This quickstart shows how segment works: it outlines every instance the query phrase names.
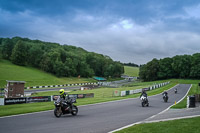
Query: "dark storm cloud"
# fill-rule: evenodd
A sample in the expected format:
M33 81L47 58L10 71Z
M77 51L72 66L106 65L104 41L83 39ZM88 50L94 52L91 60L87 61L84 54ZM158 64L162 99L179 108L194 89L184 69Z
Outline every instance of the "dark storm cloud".
M0 37L11 37L18 36L47 41L57 42L63 44L68 44L78 46L90 51L101 53L109 56L115 60L118 60L122 62L131 62L141 64L145 63L155 58L171 57L180 54L192 54L199 51L200 33L200 2L197 0L169 0L165 1L155 0L100 0L22 0L0 0Z

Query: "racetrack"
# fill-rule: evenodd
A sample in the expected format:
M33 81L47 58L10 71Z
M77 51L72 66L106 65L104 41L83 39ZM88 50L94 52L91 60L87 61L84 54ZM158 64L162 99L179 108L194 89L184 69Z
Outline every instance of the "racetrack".
M144 120L152 116L157 114L172 105L175 101L179 101L187 92L191 85L185 84L181 84L178 89L178 93L174 94L173 88L168 91L169 99L167 103L164 103L161 94L154 96L149 97L150 107L141 107L141 103L139 98L129 99L117 101L98 104L83 106L79 106L79 112L77 116L67 115L61 116L60 118L56 118L53 113L53 110L45 112L9 117L0 118L0 129L2 133L50 133L54 132L77 133L105 133L122 127L130 124Z

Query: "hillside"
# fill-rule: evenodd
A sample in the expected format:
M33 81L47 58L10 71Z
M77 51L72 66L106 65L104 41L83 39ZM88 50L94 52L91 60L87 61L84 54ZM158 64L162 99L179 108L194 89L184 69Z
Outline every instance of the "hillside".
M121 74L124 73L124 68L122 63L113 60L108 56L92 52L87 51L82 48L64 44L65 45L57 44L59 43L46 42L38 40L31 40L27 38L15 37L11 38L0 38L0 58L7 60L9 60L13 63L17 65L24 66L31 66L52 74L58 77L77 77L79 76L88 78L93 76L106 77L120 77Z
M124 66L124 74L129 76L138 77L139 75L139 67L138 67Z
M75 77L73 78L59 78L53 75L37 69L32 67L28 67L20 66L13 64L9 61L0 59L0 88L4 88L6 84L6 80L13 80L24 81L28 82L26 84L27 88L28 86L45 85L56 85L72 83L79 83L90 82L94 81L93 79L81 78L79 79Z

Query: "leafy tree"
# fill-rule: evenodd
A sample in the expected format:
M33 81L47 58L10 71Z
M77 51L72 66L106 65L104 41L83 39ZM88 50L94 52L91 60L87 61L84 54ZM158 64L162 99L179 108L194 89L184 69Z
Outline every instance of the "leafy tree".
M162 79L173 78L174 76L174 72L172 68L172 64L173 60L170 58L164 58L163 60L162 58L159 62L159 68L158 75L158 79Z
M65 74L65 69L64 65L60 60L56 60L53 65L54 71L55 71L55 75L59 77L63 77L67 74Z
M44 56L43 54L42 58L40 62L40 65L39 65L42 70L47 72L51 72L51 71L53 68L51 64L51 60L49 56L48 57L48 53L44 53Z
M40 67L40 63L42 59L41 57L43 56L44 52L44 50L42 50L42 46L41 45L37 45L33 44L31 48L30 48L28 52L29 58L28 63L33 66L39 68Z
M193 54L191 58L192 58L191 65L190 76L191 78L195 78L200 79L200 53L195 53L197 54Z
M15 64L20 65L26 65L27 57L28 54L27 53L28 49L26 44L25 46L25 43L20 40L19 40L15 46L14 46L11 57L11 61Z
M120 77L123 72L124 74L124 66L119 62L115 62L114 65L114 71L113 76L116 77Z
M0 38L0 60L2 57L2 44L3 38Z
M128 62L130 63L124 63L125 66L130 66L134 67L138 67L140 66L134 63Z
M157 80L158 78L159 63L159 62L158 60L154 58L153 60L147 63L147 64L140 67L140 70L139 74L140 78L144 80L145 81L150 81Z
M14 44L11 39L7 38L6 38L2 40L2 55L4 59L10 60L11 54L12 56L12 52L14 45Z
M147 69L146 80L149 81L153 80L153 81L158 79L158 76L159 64L158 60L154 58L153 60L148 63L147 64Z
M65 68L65 72L67 77L73 76L77 76L77 70L74 68L76 68L76 64L73 62L72 58L66 58L65 65L64 63Z
M174 57L173 56L173 60L172 67L175 73L175 78L185 78L189 77L191 64L191 56L187 55L178 55Z
M139 70L139 75L140 79L141 79L145 81L147 80L146 74L147 68L147 64L143 64L145 65L140 65Z

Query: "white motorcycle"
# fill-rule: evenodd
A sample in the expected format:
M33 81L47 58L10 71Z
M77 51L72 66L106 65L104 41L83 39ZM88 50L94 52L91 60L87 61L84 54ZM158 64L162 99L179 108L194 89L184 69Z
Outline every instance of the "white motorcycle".
M174 89L175 95L177 92L177 88Z
M147 106L148 108L149 104L147 97L141 96L140 100L141 98L141 103L142 107Z

